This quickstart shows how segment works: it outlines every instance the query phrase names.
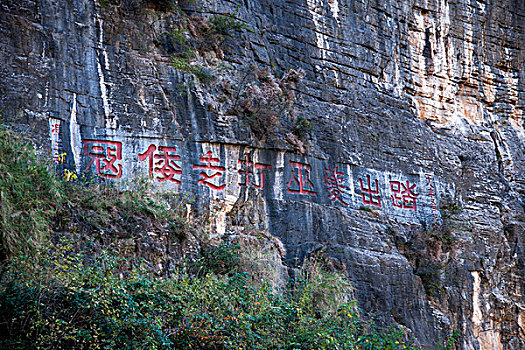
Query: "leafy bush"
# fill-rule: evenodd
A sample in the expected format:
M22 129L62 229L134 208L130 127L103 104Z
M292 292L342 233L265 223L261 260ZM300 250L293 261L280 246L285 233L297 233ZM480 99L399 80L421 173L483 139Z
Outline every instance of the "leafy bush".
M224 36L231 35L231 31L239 31L243 29L250 30L249 26L245 23L240 21L235 18L235 15L231 16L219 15L214 15L210 21L212 25L212 31Z
M193 65L185 58L176 57L172 57L172 64L175 69L183 71L187 73L194 74L201 82L205 83L210 82L214 77L201 66L197 65Z
M41 245L44 238L49 234L51 225L63 198L63 194L60 183L51 170L52 165L39 159L34 148L19 135L1 126L0 131L0 211L1 215L0 228L1 232L0 243L0 261L7 257L12 257L18 254L23 254L35 253L36 249Z
M74 253L65 246L56 245L40 260L33 262L26 258L15 259L4 270L0 292L0 315L4 322L0 325L0 348L19 349L39 348L44 349L66 348L83 349L111 348L116 349L137 349L170 348L171 344L164 327L168 327L171 321L180 317L180 302L164 291L163 280L157 280L143 268L137 267L122 278L118 274L120 265L124 262L107 252L103 252L93 260L88 256Z
M238 271L240 260L240 245L228 242L222 242L217 246L213 246L203 249L193 266L196 270L198 274L204 274L213 273L219 275L234 273Z
M156 278L143 264L135 263L131 269L127 268L127 262L104 250L95 257L74 253L69 242L62 240L48 249L40 259L18 258L3 268L0 281L0 347L12 349L36 348L43 349L65 348L86 349L309 349L398 349L405 345L402 331L393 329L383 330L362 321L353 302L333 304L330 311L324 309L315 302L325 287L317 281L327 282L333 277L303 280L285 295L274 294L269 286L253 287L250 274L246 272L223 275L211 273L198 277L181 272L171 278Z

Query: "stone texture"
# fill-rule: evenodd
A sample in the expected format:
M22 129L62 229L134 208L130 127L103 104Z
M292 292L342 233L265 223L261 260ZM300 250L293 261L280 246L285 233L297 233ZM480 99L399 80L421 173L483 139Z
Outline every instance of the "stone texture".
M215 219L212 225L219 235L266 230L283 241L289 266L300 264L306 256L322 248L345 264L361 307L376 314L379 319L408 327L419 342L429 348L456 328L463 333L458 345L462 349L525 349L524 261L525 193L525 2L517 0L494 1L440 0L414 1L263 0L179 2L187 14L202 17L233 13L252 30L243 29L225 37L219 48L200 52L194 60L216 78L209 84L200 83L190 74L173 68L167 48L160 43L163 33L174 29L182 19L177 13L112 5L104 6L93 0L43 1L3 0L0 5L0 107L4 124L31 135L36 145L51 157L50 118L61 120L62 151L67 159L57 168L83 171L92 159L83 152L87 140L112 140L122 143L122 179L148 173L147 164L136 157L151 145L177 148L181 159L180 188L168 180L159 185L195 195L199 210L208 210ZM275 136L260 140L251 131L248 123L239 114L239 101L248 84L257 82L255 66L277 79L289 69L304 69L305 77L294 87L294 113L312 122L312 131L306 131L306 154L297 153L298 146L283 136L291 117L284 114ZM417 179L423 216L407 217L402 209L363 210L359 208L360 189L352 191L350 208L334 205L324 185L324 167L345 169L346 184L355 188L366 175L385 176L381 194L385 204L390 200L388 181L396 176L401 181ZM208 149L220 156L227 186L223 193L203 187L192 167ZM264 189L241 186L238 160L245 150L250 150L256 161L273 165ZM290 160L308 162L317 196L289 194ZM438 203L444 209L439 230L432 228L431 198L425 185L425 172L433 175Z

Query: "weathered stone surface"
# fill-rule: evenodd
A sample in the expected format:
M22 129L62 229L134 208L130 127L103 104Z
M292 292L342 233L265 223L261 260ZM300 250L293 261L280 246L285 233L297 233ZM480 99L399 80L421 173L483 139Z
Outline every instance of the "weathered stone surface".
M199 38L213 48L198 51L194 61L216 78L209 84L199 83L193 75L174 68L170 56L178 49L163 44L163 33L175 30L182 20L180 14L124 5L101 6L94 0L45 1L3 0L0 6L0 107L4 123L31 135L37 145L56 159L60 170L97 173L110 181L148 174L149 168L161 187L193 194L200 209L206 208L215 218L213 225L219 235L265 229L283 241L289 266L300 263L307 255L321 248L345 264L361 306L385 321L407 326L420 343L429 347L456 328L462 331L460 349L525 349L524 261L525 193L525 2L517 0L495 1L438 0L412 1L258 0L181 2L180 6L192 17L195 34L205 23L197 18L231 13L249 26L222 38L219 46L207 37ZM293 111L284 108L279 123L267 125L274 132L262 139L250 132L250 120L243 116L240 101L249 102L248 86L293 91ZM289 134L296 115L312 123L312 130L302 130L307 143ZM305 78L283 89L277 82L288 69L304 70ZM402 184L415 186L417 210L409 208L414 197L394 196ZM273 167L254 167L250 182L246 182L244 151L250 152L252 162ZM331 170L336 182L341 178L341 197L325 185L327 169ZM220 160L207 170L198 167L207 151ZM265 68L275 84L261 82L256 73ZM204 185L202 173L223 173L210 179L216 189ZM378 189L378 193L362 193L360 178L366 189ZM171 168L167 169L155 163L164 159ZM59 149L53 152L50 135Z

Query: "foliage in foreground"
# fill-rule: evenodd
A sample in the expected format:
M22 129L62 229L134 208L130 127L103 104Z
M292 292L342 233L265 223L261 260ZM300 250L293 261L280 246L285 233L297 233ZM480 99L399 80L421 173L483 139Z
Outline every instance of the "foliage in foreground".
M210 273L197 277L181 271L175 276L160 278L149 272L145 265L135 263L133 268L125 267L130 263L105 251L95 258L74 252L69 242L59 241L37 260L23 257L12 260L2 269L0 293L0 348L19 349L37 348L44 349L66 348L77 349L391 349L405 349L402 332L398 330L379 330L362 322L353 303L342 303L330 311L317 308L320 283L311 284L309 279L296 283L294 288L283 295L275 294L269 285L254 287L249 273L220 274Z

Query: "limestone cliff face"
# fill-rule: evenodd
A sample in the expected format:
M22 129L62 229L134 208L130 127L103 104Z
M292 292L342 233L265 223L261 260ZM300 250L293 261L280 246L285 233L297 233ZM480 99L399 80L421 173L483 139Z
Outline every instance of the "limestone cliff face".
M283 241L289 266L300 263L308 254L320 250L345 264L360 306L383 320L407 327L421 344L431 346L457 328L462 334L457 347L464 349L525 349L525 125L525 2L518 0L339 1L335 0L286 0L180 1L172 12L161 7L163 1L2 0L0 6L0 107L3 123L29 134L68 177L88 173L103 180L121 182L139 175L151 175L161 188L196 196L195 209L210 211L217 234L265 229Z

